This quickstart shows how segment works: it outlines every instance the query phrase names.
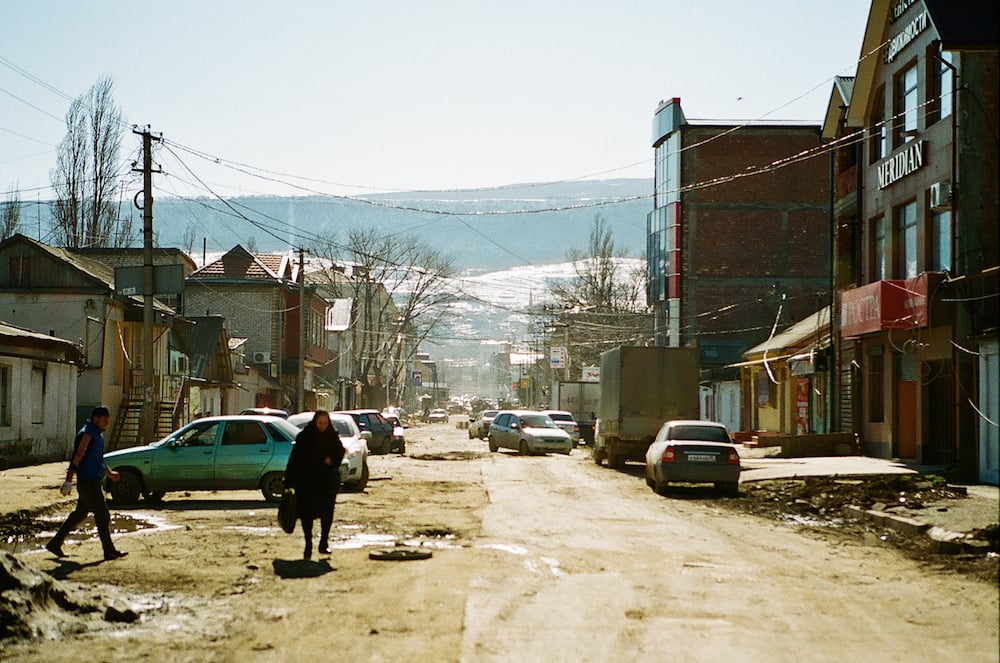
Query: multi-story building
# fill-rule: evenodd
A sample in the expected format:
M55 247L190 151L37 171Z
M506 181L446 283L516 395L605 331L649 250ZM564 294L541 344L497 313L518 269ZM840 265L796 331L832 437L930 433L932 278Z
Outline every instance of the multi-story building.
M808 316L830 303L829 165L821 144L819 125L784 122L723 122L686 119L678 97L659 104L654 117L655 180L654 205L647 218L648 301L654 310L656 343L665 346L698 346L700 353L703 386L703 415L740 429L738 369L726 367L738 362L743 352L792 323Z
M332 360L326 346L326 301L310 287L306 287L304 340L300 340L301 280L298 262L289 255L253 254L238 245L217 260L192 273L184 282L184 314L191 316L223 316L228 337L247 338L245 353L247 362L278 382L284 391L279 402L271 402L269 393L259 393L256 406L291 407L300 411L315 407L314 371ZM304 403L296 403L300 387L303 391ZM303 385L297 384L301 368Z
M871 7L857 73L843 118L828 112L827 138L839 137L834 177L840 184L835 202L838 304L835 315L839 334L840 421L856 425L868 454L950 466L966 477L996 484L1000 478L997 329L998 317L998 173L997 166L998 68L998 4L949 0L875 0ZM844 120L839 128L830 124L831 118Z

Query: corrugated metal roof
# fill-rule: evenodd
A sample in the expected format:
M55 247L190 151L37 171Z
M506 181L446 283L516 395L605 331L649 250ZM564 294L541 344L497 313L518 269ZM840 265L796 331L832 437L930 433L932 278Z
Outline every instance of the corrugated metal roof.
M790 350L799 350L806 342L815 337L815 345L821 345L829 342L830 307L827 306L804 319L792 325L782 332L743 353L743 357L748 359L754 355L766 353L771 354L785 353ZM779 357L775 356L768 359L775 359Z

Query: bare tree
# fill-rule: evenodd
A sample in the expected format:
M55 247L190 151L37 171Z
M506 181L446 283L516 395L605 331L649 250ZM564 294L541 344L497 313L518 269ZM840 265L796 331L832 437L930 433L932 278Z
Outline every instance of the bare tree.
M354 297L354 355L355 378L364 384L369 404L375 405L388 393L400 394L407 375L405 369L412 360L419 346L439 325L445 312L444 304L452 298L443 286L456 270L451 260L418 240L380 234L376 229L350 231L347 246L326 257L335 263L352 265L351 278L329 279L326 285L337 297Z
M648 312L643 291L646 281L645 266L629 266L628 255L616 249L612 232L603 218L598 215L593 221L586 253L571 248L566 257L573 262L575 274L568 282L550 281L550 289L557 301L555 316L569 339L571 360L575 366L598 365L600 353L618 345L642 344L652 333L652 319Z
M57 239L66 246L109 246L127 239L131 234L130 227L123 228L113 201L119 180L119 156L124 130L124 118L114 101L112 78L104 77L97 81L86 94L76 98L71 104L66 116L67 133L58 147L57 164L51 176L57 199L54 210Z
M0 241L4 240L17 233L20 225L21 199L15 185L10 187L6 197L6 201L0 204Z
M194 223L188 223L184 230L181 241L181 247L188 256L192 256L196 239L196 229Z

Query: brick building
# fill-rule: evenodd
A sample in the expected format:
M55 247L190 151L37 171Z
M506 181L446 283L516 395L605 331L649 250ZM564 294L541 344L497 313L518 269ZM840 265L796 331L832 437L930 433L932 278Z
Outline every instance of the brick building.
M875 0L872 4L852 93L846 94L847 112L829 108L824 136L837 140L834 159L838 306L834 309L839 335L838 407L841 426L855 426L868 453L948 466L966 478L996 484L1000 479L997 324L998 320L998 170L997 166L998 4L959 0Z
M702 414L738 429L743 425L739 414L740 392L736 369L726 367L739 361L743 352L767 338L776 324L779 331L830 303L829 163L822 148L819 125L754 121L746 123L686 120L677 97L658 106L652 123L655 158L654 208L647 217L648 300L654 310L657 345L699 347L703 387Z
M255 405L304 410L315 407L314 376L316 370L332 361L332 353L328 352L324 327L327 303L313 288L307 288L305 344L299 342L300 316L299 265L290 255L253 254L238 245L218 259L193 273L185 280L184 314L188 316L223 316L228 337L246 338L245 353L247 362L282 385L284 392L279 402L268 402L269 395L261 393ZM300 362L304 365L305 404L295 403L298 389L297 381Z

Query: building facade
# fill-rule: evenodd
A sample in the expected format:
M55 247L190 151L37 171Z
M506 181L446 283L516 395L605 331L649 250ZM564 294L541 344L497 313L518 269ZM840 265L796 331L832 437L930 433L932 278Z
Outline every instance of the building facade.
M947 466L968 478L997 484L1000 467L997 438L998 220L997 121L997 4L932 0L877 0L872 4L857 74L841 128L824 133L852 140L838 142L839 158L834 158L836 180L856 178L855 192L838 186L836 246L839 404L842 422L856 425L867 453Z
M794 321L807 317L830 302L829 166L821 143L819 125L751 122L745 123L686 120L678 97L659 104L652 127L655 158L654 206L647 219L648 300L655 314L655 337L657 345L699 347L703 388L703 415L714 418L733 409L733 390L739 388L738 363L743 352ZM725 422L737 430L744 422Z

